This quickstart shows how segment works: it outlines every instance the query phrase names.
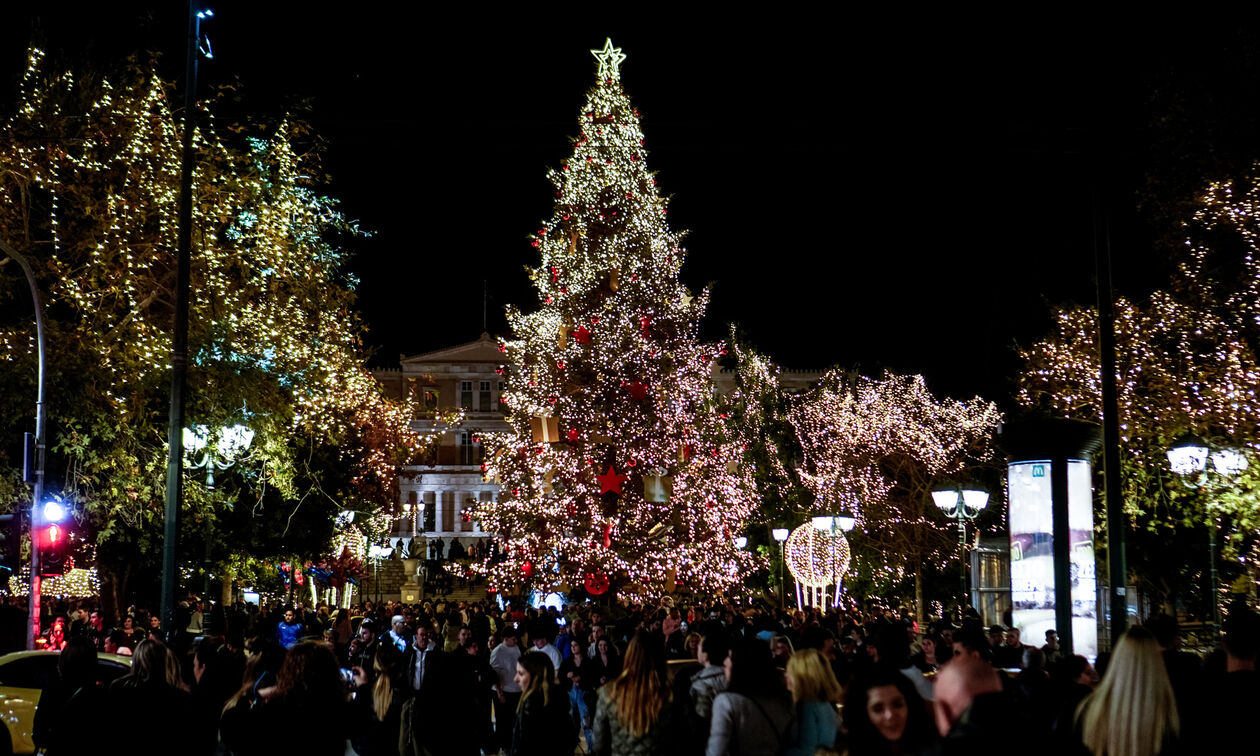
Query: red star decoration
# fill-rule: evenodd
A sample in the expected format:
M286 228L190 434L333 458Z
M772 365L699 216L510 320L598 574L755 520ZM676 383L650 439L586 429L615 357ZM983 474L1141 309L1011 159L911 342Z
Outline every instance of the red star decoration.
M590 342L591 336L591 332L584 326L580 326L573 334L574 342L581 344L585 344Z
M570 428L567 432L567 439L571 442L575 442L579 440L579 433L576 428Z
M628 389L631 399L637 401L645 400L647 395L647 387L643 382L636 381L628 385Z
M606 473L595 477L600 482L600 495L610 492L616 493L620 495L624 495L622 491L622 483L629 477L626 475L620 475L616 473L614 468L611 464Z

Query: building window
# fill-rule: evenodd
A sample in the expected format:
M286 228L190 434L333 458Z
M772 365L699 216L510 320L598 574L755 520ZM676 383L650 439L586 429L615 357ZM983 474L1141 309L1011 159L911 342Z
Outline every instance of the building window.
M439 401L439 394L437 389L428 388L423 391L423 410L427 412L434 412L438 409Z
M472 443L470 431L462 431L457 434L456 439L459 464L464 465L471 465L480 464L482 460L482 449L480 443Z
M491 383L488 381L480 381L479 388L478 409L483 412L488 412L491 408Z
M466 410L472 410L472 381L460 381L460 407Z

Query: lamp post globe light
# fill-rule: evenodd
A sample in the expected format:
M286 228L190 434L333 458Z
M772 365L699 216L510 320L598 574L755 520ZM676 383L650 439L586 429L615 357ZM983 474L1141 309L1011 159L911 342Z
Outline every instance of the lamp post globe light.
M247 454L256 432L241 424L236 424L229 427L222 427L217 434L218 442L205 425L200 425L183 429L183 445L185 452L185 466L191 469L206 468L206 487L211 490L215 489L214 471L216 467L220 470L227 470Z
M940 485L933 490L931 495L936 506L948 517L956 521L959 535L960 565L960 596L959 613L960 617L970 603L967 585L967 550L966 523L973 520L987 507L989 492L976 486L959 486L952 484Z
M1169 447L1167 454L1172 471L1180 477L1185 484L1193 488L1203 487L1213 482L1213 478L1228 480L1245 471L1249 464L1245 454L1236 449L1210 443L1192 434L1185 434ZM1218 592L1219 580L1217 567L1216 546L1218 527L1215 515L1209 512L1208 523L1208 542L1209 574L1208 597L1212 611L1213 641L1219 645L1221 625L1220 603Z
M786 608L786 574L785 542L788 538L790 533L789 529L785 527L778 527L772 529L771 533L774 541L778 543L780 552L780 582L779 580L781 610Z

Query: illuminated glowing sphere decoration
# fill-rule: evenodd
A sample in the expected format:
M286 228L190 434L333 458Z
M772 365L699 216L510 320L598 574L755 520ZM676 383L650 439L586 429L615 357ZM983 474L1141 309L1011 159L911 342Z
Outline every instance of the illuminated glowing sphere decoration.
M850 550L847 540L842 533L831 534L818 531L812 523L808 522L794 529L785 543L785 561L794 578L804 586L820 588L835 584L846 572L850 564Z

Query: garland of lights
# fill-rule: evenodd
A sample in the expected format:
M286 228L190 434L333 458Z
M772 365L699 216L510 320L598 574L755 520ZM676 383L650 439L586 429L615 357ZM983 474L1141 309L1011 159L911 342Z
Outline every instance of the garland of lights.
M787 413L804 453L804 463L798 470L801 480L816 497L816 514L832 514L846 510L856 517L863 544L879 555L883 563L872 566L899 580L915 562L943 569L953 556L953 542L929 497L930 485L939 478L957 475L969 465L990 460L1001 415L994 403L977 398L961 401L933 397L922 376L900 376L888 372L878 380L834 371L823 377L819 388L797 399Z
M1234 526L1236 534L1260 530L1260 502L1253 493L1260 480L1254 457L1260 449L1260 357L1253 347L1260 341L1260 171L1258 164L1245 182L1210 183L1191 222L1185 225L1187 237L1175 276L1166 289L1154 291L1144 302L1120 298L1115 302L1116 375L1124 509L1140 528L1157 532L1214 520ZM1020 404L1076 419L1100 421L1101 397L1097 310L1091 307L1068 307L1057 310L1053 334L1020 353L1025 362L1017 398ZM1247 470L1210 495L1170 484L1166 455L1170 443L1186 432L1215 437L1253 459ZM1235 558L1242 539L1223 538L1223 557Z
M502 487L498 500L479 504L473 512L484 530L499 534L491 554L478 568L488 575L491 589L508 592L521 586L548 592L560 585L610 584L624 597L654 600L680 586L712 595L728 590L753 568L754 557L733 543L756 504L739 471L742 446L712 398L711 368L724 347L699 344L697 327L709 294L690 295L678 277L686 251L666 223L667 205L646 165L640 116L620 86L621 53L608 42L597 55L600 79L587 95L572 156L549 176L555 188L555 213L535 232L532 243L542 260L530 273L540 300L530 312L508 309L512 338L501 343L505 389L501 397L512 432L482 436L487 449L486 475Z
M78 346L57 359L82 359L62 369L96 377L101 389L82 399L94 417L83 419L70 447L94 462L76 465L75 487L93 492L88 503L104 520L141 528L161 506L165 448L151 439L151 409L169 366L169 276L173 265L181 165L181 125L168 84L150 70L136 70L119 80L44 74L42 50L31 49L16 111L0 127L0 228L25 228L46 245L40 278L64 341ZM462 411L442 415L427 434L413 430L416 402L387 400L360 357L360 326L353 312L355 280L344 277L342 252L327 241L337 232L359 232L330 199L316 194L310 177L322 174L311 155L297 153L292 140L303 135L300 124L284 123L266 138L221 140L213 112L203 112L195 138L193 290L190 312L190 397L214 397L190 405L190 412L247 413L249 426L259 434L253 450L262 484L293 502L304 497L294 484L302 438L337 445L355 491L369 504L393 504L398 468L463 420ZM0 329L0 356L11 363L29 361L34 350L29 328ZM106 417L115 432L84 439L81 428L100 423ZM190 483L190 505L210 507L215 503ZM198 416L191 419L213 425L213 418Z

